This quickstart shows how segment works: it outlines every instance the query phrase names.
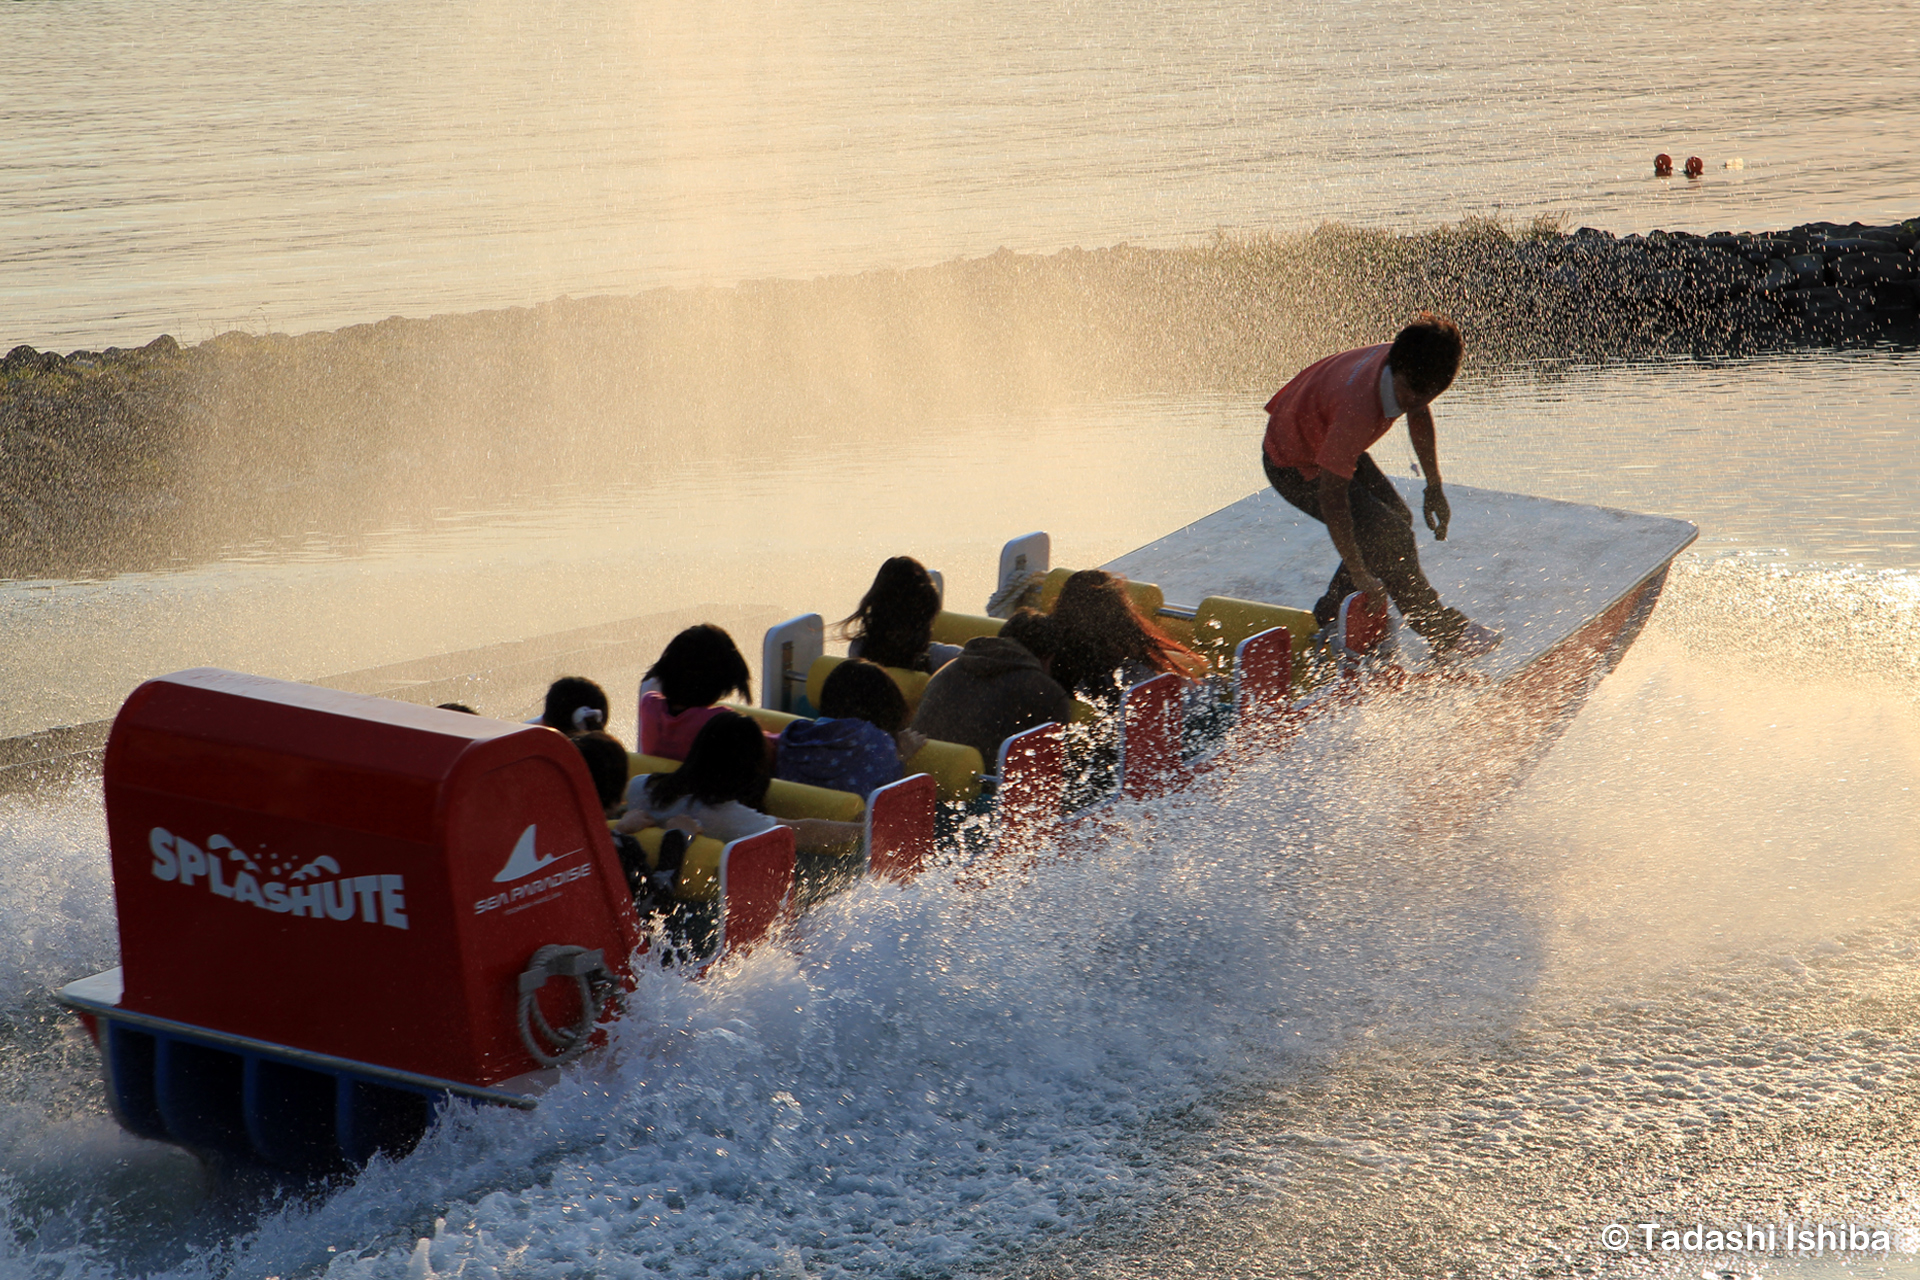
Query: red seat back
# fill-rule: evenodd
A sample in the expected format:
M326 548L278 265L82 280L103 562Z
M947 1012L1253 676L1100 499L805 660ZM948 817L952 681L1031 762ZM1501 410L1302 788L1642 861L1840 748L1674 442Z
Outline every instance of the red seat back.
M1160 794L1179 785L1185 779L1186 770L1180 756L1185 719L1185 681L1171 673L1165 673L1129 688L1123 698L1121 736L1122 793L1133 800Z
M1015 847L1031 848L1051 837L1062 816L1066 786L1065 770L1066 760L1062 725L1048 723L1009 737L1002 745L999 764L1000 782L996 797L996 849L1003 852Z
M1368 598L1364 593L1353 592L1342 603L1339 617L1341 646L1347 655L1362 657L1372 652L1386 633L1387 620L1384 611L1376 617L1366 608Z
M1234 671L1236 716L1241 724L1250 726L1267 721L1285 710L1289 700L1292 672L1292 634L1286 627L1276 627L1243 640L1236 649Z
M916 774L875 790L867 801L866 828L869 870L874 877L904 882L917 876L933 853L938 785L929 774Z
M720 917L714 959L744 953L765 940L789 908L796 869L793 828L777 826L766 832L730 843L722 852L720 871Z

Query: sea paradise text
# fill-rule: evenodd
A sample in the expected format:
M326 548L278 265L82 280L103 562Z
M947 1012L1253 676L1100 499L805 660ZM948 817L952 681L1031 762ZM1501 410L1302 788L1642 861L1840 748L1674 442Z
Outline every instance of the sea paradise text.
M582 864L541 878L516 885L510 890L474 901L473 912L477 915L516 903L534 904L534 900L545 901L547 896L592 873L593 867L589 864Z
M407 930L403 876L395 874L363 875L305 884L287 885L275 880L262 884L245 868L236 872L230 882L222 877L222 860L217 852L211 856L197 844L157 826L150 831L151 873L157 879L189 886L202 877L214 896L246 903L270 912L338 921L351 920L357 912L363 921ZM208 841L211 845L230 844L217 834Z

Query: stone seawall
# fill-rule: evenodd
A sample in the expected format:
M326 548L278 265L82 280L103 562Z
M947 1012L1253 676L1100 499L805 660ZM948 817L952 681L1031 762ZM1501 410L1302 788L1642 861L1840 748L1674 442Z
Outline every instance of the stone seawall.
M1588 227L1566 236L1543 236L1513 243L1517 309L1578 330L1577 308L1588 305L1604 317L1603 329L1648 335L1661 334L1745 350L1847 342L1911 332L1920 318L1920 220L1887 226L1817 222L1778 232L1698 235L1663 231L1619 237Z
M17 346L0 360L0 576L72 576L189 561L261 539L353 540L370 530L421 523L449 505L486 509L549 485L604 483L682 463L726 464L832 434L909 445L915 425L971 411L1003 413L1131 395L1225 390L1261 398L1288 375L1326 352L1388 338L1413 309L1448 311L1467 333L1469 366L1541 358L1609 360L1664 353L1741 354L1814 345L1920 341L1920 219L1885 227L1818 223L1773 233L1627 236L1472 220L1411 236L1329 225L1304 235L1225 238L1193 248L1001 253L916 269L546 303L536 307L370 324L299 336L231 333L183 348L164 336L137 350L55 354Z

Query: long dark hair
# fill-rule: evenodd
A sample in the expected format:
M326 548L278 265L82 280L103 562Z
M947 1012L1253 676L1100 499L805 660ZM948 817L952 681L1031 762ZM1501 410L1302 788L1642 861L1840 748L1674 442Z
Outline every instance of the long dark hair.
M861 641L860 657L879 665L904 669L921 669L931 640L931 626L941 607L940 592L926 568L911 556L897 556L885 560L855 612L838 624L838 634L844 639Z
M1052 670L1055 680L1070 691L1080 689L1106 698L1118 695L1114 673L1132 662L1160 671L1191 675L1202 663L1198 656L1170 637L1141 613L1128 593L1124 579L1098 569L1077 571L1065 581L1051 614L1059 639Z
M645 673L643 680L658 680L670 712L676 714L687 709L711 705L730 692L737 692L744 701L751 702L749 667L729 634L722 628L709 622L682 629L667 645L656 662Z
M664 807L688 795L708 806L734 801L751 804L764 794L766 739L757 723L737 713L723 710L707 721L697 733L680 768L672 773L653 775L645 786L650 805Z

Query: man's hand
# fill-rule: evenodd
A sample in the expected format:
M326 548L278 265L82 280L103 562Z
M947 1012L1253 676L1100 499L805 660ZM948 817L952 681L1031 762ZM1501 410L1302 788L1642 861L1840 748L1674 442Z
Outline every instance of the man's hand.
M1438 541L1446 540L1451 516L1449 503L1439 483L1430 483L1424 491L1423 512L1426 524Z
M1424 406L1407 411L1407 427L1421 470L1427 481L1423 505L1425 522L1438 541L1446 540L1450 518L1450 507L1444 494L1437 456L1435 425L1430 410Z

